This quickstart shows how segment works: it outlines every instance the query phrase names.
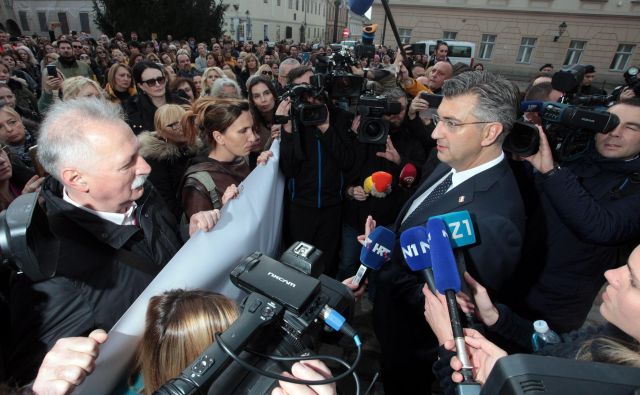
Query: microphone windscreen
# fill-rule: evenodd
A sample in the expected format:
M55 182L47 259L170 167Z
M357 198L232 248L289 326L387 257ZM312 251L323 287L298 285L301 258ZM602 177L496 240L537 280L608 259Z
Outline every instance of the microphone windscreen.
M377 192L386 192L391 184L393 179L392 175L383 171L379 171L372 174L372 182L374 187Z
M378 270L383 264L391 259L391 256L395 242L395 234L390 230L382 226L378 226L370 233L365 241L365 245L361 248L360 260L362 264L373 270Z
M543 109L544 103L545 102L539 101L524 101L520 103L520 110L523 112L539 112Z
M476 238L472 221L469 213L467 210L463 210L432 217L430 218L440 218L445 222L452 248L458 248L474 244L476 243Z
M364 192L368 194L371 192L373 186L372 177L370 176L364 180L363 187Z
M461 286L461 282L457 267L456 262L448 235L445 222L439 218L431 218L427 223L427 227L428 239L430 247L432 265L435 281L436 289L443 294L448 290L452 290L459 293Z
M361 16L363 16L371 7L373 3L373 0L349 0L349 8L352 12Z
M426 228L423 226L417 226L405 230L400 236L400 244L405 261L412 271L420 271L431 267L431 257L428 243L427 241L428 237Z
M417 170L415 166L411 163L407 163L402 169L399 176L401 186L410 187L414 182L417 174Z

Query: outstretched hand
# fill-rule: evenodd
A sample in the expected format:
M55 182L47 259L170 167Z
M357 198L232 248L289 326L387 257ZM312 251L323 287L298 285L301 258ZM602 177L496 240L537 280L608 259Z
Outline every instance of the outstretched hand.
M473 376L476 381L482 384L485 383L495 364L501 358L508 355L506 352L488 340L476 330L468 328L464 330L468 354L473 368ZM459 383L463 381L463 375L459 372L462 368L462 362L455 355L451 360L450 365L453 370L452 379L454 382ZM455 344L453 340L448 340L443 346L448 350L455 351Z

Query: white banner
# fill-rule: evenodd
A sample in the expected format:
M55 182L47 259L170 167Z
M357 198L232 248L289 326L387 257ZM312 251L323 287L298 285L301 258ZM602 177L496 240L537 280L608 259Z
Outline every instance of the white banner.
M241 292L230 283L229 274L243 258L256 251L260 251L274 258L277 253L280 241L282 218L282 203L285 178L278 171L279 141L275 141L270 148L274 155L265 166L260 165L240 184L240 196L224 205L220 221L209 233L198 232L178 252L125 313L110 331L107 342L101 346L100 355L96 362L96 369L74 393L81 394L109 394L130 372L131 362L144 331L146 311L149 299L165 291L178 288L210 290L221 293L231 298L238 298Z

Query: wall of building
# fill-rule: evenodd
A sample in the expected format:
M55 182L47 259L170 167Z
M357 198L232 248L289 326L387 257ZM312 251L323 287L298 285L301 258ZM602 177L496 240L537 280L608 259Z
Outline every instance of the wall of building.
M69 31L84 31L96 37L102 33L93 21L93 6L91 1L82 0L46 1L25 1L17 0L13 2L13 8L16 19L24 34L31 34L46 35L49 28L49 24L53 22L62 22L59 13L64 13L67 19L67 23ZM84 30L81 21L81 14L87 14L87 24ZM39 14L45 15L41 21ZM62 34L62 29L57 31Z
M410 31L410 41L444 38L445 32L456 32L456 40L470 41L476 44L476 61L484 64L487 69L497 71L515 79L526 78L536 72L542 64L551 63L558 68L564 63L570 46L578 40L585 43L578 63L595 65L597 73L596 84L607 83L609 87L621 83L623 69L640 64L640 1L518 0L432 0L428 1L393 1L390 5L397 27L405 32ZM632 50L623 68L617 71L611 68L613 60L621 44ZM478 56L483 35L495 35L495 43L490 57L482 59ZM517 58L524 38L536 39L528 61ZM372 20L382 26L385 12L380 4L374 4ZM389 27L384 42L395 48L395 41ZM566 22L566 31L554 42L559 33L559 24ZM376 39L379 44L383 36L377 33Z

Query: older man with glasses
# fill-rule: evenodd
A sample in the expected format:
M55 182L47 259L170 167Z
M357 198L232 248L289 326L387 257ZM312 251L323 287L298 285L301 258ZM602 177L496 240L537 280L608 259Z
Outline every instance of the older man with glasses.
M418 188L416 192L400 211L393 228L397 236L413 226L424 226L430 217L467 209L473 218L479 242L464 251L469 272L494 293L503 289L519 261L524 232L524 210L515 179L502 151L502 142L516 120L517 90L510 82L487 72L467 72L445 82L443 90L444 97L433 120L436 124L431 136L435 143L440 163ZM374 304L374 327L383 351L382 369L385 394L431 393L431 366L437 357L437 340L423 318L424 309L423 282L407 270L400 249L396 248L392 261L378 272Z

